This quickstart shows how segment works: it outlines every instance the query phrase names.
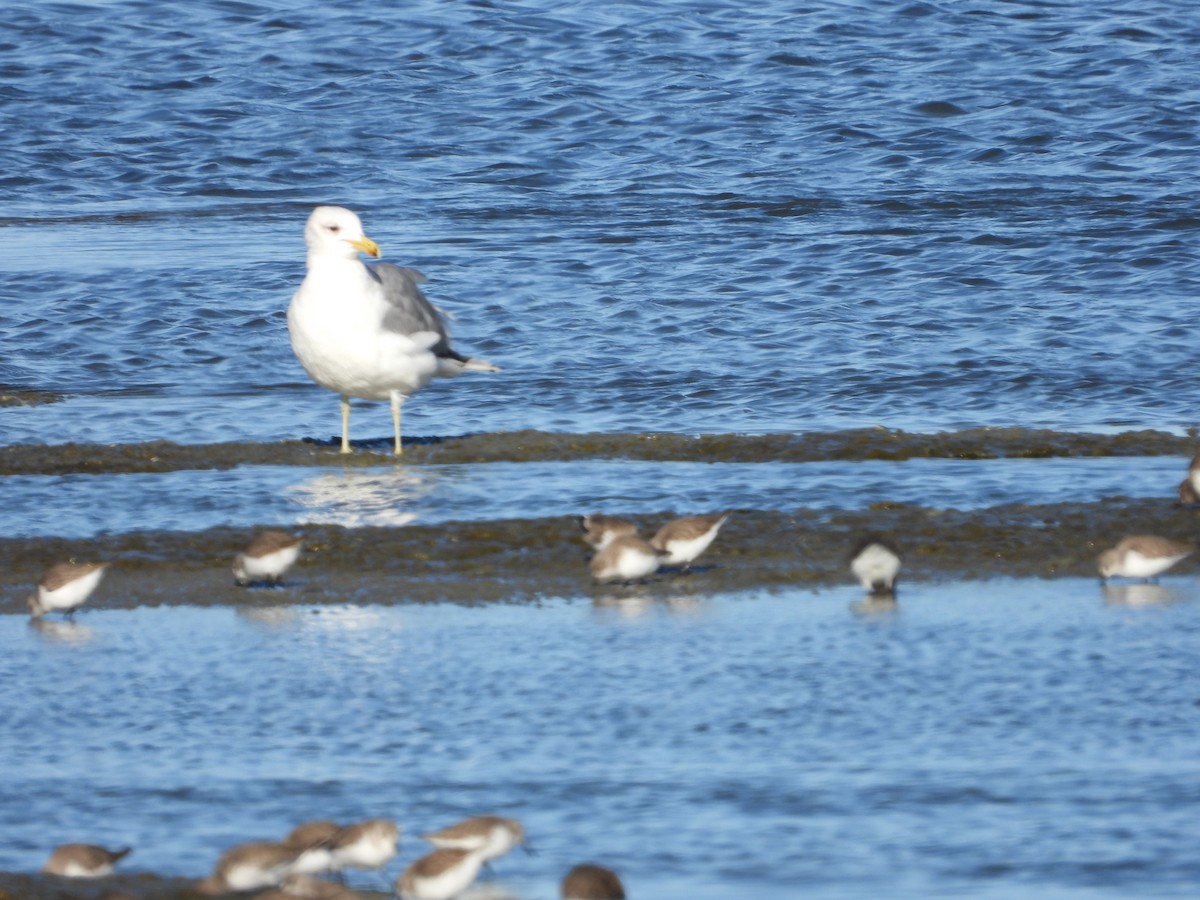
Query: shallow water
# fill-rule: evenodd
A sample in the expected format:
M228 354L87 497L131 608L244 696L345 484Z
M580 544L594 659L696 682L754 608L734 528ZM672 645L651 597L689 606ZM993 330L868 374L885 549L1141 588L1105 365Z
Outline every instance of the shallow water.
M1102 896L1186 896L1200 877L1191 849L1196 791L1196 700L1189 686L1200 619L1200 582L1170 577L1161 584L1100 588L1090 578L911 586L895 608L863 606L853 589L674 597L665 601L559 599L532 605L345 606L98 611L38 629L17 617L0 617L0 675L6 684L3 756L21 762L0 785L0 869L32 870L53 842L87 838L137 847L126 868L198 877L230 843L281 835L302 818L394 815L404 826L403 862L422 852L412 835L484 809L521 817L539 855L512 854L496 866L499 881L521 898L550 898L561 871L585 857L609 861L623 873L634 897L794 897L797 886L828 896Z
M199 531L219 526L263 522L293 525L324 523L352 527L582 515L598 512L626 515L671 512L685 514L726 509L785 510L800 508L862 510L879 503L908 504L932 508L976 509L1014 503L1055 504L1116 497L1172 499L1187 464L1175 457L1142 458L931 460L788 463L681 463L616 460L440 466L321 467L245 466L224 470L101 475L9 476L4 479L6 517L0 524L0 537L56 536L82 538L133 531Z
M302 220L318 201L355 206L389 258L426 270L431 298L455 314L461 347L504 366L504 373L431 386L406 408L411 435L534 428L565 431L797 432L880 424L917 430L1019 424L1075 429L1194 425L1192 303L1200 288L1195 207L1200 19L1182 2L903 4L692 1L685 3L421 3L340 10L301 1L285 13L250 1L18 3L0 24L2 62L0 272L4 279L0 383L66 394L62 403L0 411L3 441L267 440L329 434L339 427L336 397L311 385L289 350L283 311L303 272ZM387 433L388 412L379 405L355 413L355 435Z

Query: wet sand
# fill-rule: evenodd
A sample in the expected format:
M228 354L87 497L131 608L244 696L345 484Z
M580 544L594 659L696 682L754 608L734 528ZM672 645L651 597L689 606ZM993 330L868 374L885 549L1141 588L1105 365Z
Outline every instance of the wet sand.
M573 517L557 516L385 527L302 526L286 530L305 535L306 551L280 588L248 589L234 586L229 563L258 527L280 527L270 521L196 531L142 531L75 540L54 537L0 538L0 613L21 614L30 588L49 564L65 559L114 563L89 605L111 607L175 604L246 606L295 603L528 602L542 597L601 596L616 591L637 591L653 596L847 584L846 550L865 532L893 535L904 553L903 581L1096 575L1095 556L1127 534L1150 532L1184 539L1196 534L1198 511L1172 503L1175 485L1167 484L1162 499L1091 498L1080 484L1080 502L1039 505L1017 504L965 511L889 503L886 496L862 511L799 508L792 510L737 509L707 552L689 572L661 572L641 586L617 587L593 585L586 565L590 554ZM402 465L599 458L725 462L1092 456L1178 456L1181 478L1197 438L1156 431L1080 434L1009 428L982 428L950 433L920 434L878 429L795 435L580 435L528 432L419 439L406 449ZM159 472L256 465L376 467L393 462L384 439L345 457L330 443L309 440L274 444L179 445L167 442L121 445L8 446L0 449L0 474ZM630 516L647 537L675 513Z
M743 435L734 434L693 436L667 433L605 434L568 434L528 431L405 439L404 465L548 461L559 462L598 458L696 462L800 462L838 460L903 460L917 458L979 459L1102 456L1191 456L1196 450L1197 438L1150 430L1105 434L1086 434L1016 428L979 428L925 435L881 428L807 434ZM164 441L130 444L11 445L0 448L0 476L152 472L225 468L241 465L343 466L353 468L391 463L391 437L353 442L356 452L347 456L338 452L339 439L287 441L276 443L230 443L185 445Z
M115 873L106 877L91 879L68 878L48 875L0 872L0 898L15 900L122 900L129 897L138 900L194 900L215 895L203 895L196 890L196 879L166 878L149 873ZM355 895L362 898L383 898L391 895L369 890L354 890ZM268 893L260 891L251 893L232 893L225 896L244 897Z
M234 585L229 565L253 528L217 528L199 532L142 532L68 541L58 538L0 539L0 613L24 613L24 599L44 568L58 559L107 560L115 563L88 606L114 608L179 604L247 606L289 604L458 602L530 602L542 597L596 597L622 591L665 597L759 589L853 584L845 565L848 548L864 532L878 531L896 537L905 557L902 582L1096 575L1096 555L1129 533L1154 533L1186 539L1196 533L1200 510L1175 505L1167 498L1044 505L1013 505L968 511L881 504L864 511L798 509L788 512L737 510L690 572L663 571L638 586L593 585L586 565L590 552L573 517L558 517L395 527L304 526L291 531L305 535L307 549L279 588L240 588ZM644 533L652 533L669 515L631 516Z

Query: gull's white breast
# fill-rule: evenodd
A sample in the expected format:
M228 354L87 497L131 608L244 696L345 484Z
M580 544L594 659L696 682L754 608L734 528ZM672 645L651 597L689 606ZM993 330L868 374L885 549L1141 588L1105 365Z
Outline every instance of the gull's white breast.
M431 349L441 337L434 332L418 332L409 336L386 330L383 324L386 304L380 285L371 278L365 266L356 260L323 260L313 265L289 305L288 322L293 350L310 377L319 384L338 393L364 399L388 399L394 390L407 396L425 386L437 371L437 360Z

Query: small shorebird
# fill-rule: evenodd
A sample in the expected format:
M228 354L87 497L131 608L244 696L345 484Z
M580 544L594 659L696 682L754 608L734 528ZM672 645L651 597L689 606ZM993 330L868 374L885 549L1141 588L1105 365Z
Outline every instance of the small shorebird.
M878 535L868 535L856 543L850 555L849 568L870 595L885 595L894 593L896 582L901 565L900 551L890 541Z
M396 882L395 891L404 900L450 900L464 891L475 881L485 860L479 850L443 847L435 850L412 863Z
M657 571L668 552L656 549L636 535L620 535L610 540L594 555L590 563L590 569L594 580L601 583L618 581L625 582L635 581L646 577Z
M27 604L33 618L37 618L49 612L63 611L67 618L72 618L76 610L88 599L99 583L109 563L76 563L72 561L53 565L42 576L33 594L28 597Z
M485 361L463 356L453 351L443 315L427 299L418 286L426 279L419 272L382 262L368 267L359 258L360 252L378 258L379 246L365 235L357 214L342 207L322 206L313 210L306 223L307 274L291 301L287 317L293 351L313 381L341 395L342 427L341 453L351 453L348 435L351 397L372 400L390 400L394 429L394 454L402 454L400 419L402 403L436 376L451 377L465 371L498 372L499 368Z
M334 868L339 871L344 868L378 869L384 866L396 855L400 829L395 822L387 819L376 818L343 827L329 842Z
M1182 505L1191 505L1200 503L1200 496L1195 489L1190 478L1186 478L1180 484L1178 490L1178 503Z
M682 565L685 569L709 547L721 527L731 514L729 511L716 514L684 517L676 519L662 526L650 541L651 546L657 549L667 551L668 555L662 562L666 565Z
M217 894L253 890L278 886L290 875L308 875L329 869L331 858L328 849L322 846L297 847L273 842L250 842L233 847L221 855L209 877L198 883L197 888L203 894Z
M1178 503L1186 505L1200 503L1200 451L1198 451L1191 460L1186 478L1180 484L1178 490Z
M72 843L59 846L53 852L41 870L42 873L78 878L91 878L107 876L112 872L115 863L130 853L132 848L127 848L111 851L99 846L82 843Z
M598 514L591 514L580 517L579 522L584 533L582 539L597 549L601 549L616 537L624 535L637 535L637 528L633 523L626 519L620 517Z
M301 849L317 846L329 846L331 842L343 828L331 820L309 820L295 827L282 841L285 846Z
M626 896L623 884L614 871L598 865L586 863L575 866L563 879L560 890L562 900L625 900Z
M440 848L476 851L480 853L482 861L486 862L499 857L510 851L515 846L524 844L524 830L520 822L514 819L490 815L484 815L470 818L438 831L423 835L422 838Z
M283 575L296 561L302 549L303 538L293 536L277 530L267 530L256 534L247 547L234 558L232 569L236 584L243 586L254 583L265 582L272 584L279 584Z
M1166 571L1196 550L1196 545L1158 536L1136 535L1123 538L1115 547L1101 554L1098 561L1099 572L1102 580L1112 577L1151 579Z

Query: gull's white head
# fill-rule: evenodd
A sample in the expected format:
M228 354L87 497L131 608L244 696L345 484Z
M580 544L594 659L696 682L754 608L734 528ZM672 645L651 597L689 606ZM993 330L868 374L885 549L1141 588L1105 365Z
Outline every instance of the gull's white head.
M377 258L380 254L378 245L364 234L359 217L349 209L331 206L322 206L314 209L307 221L305 232L305 239L310 258L317 255L354 259L360 252Z

